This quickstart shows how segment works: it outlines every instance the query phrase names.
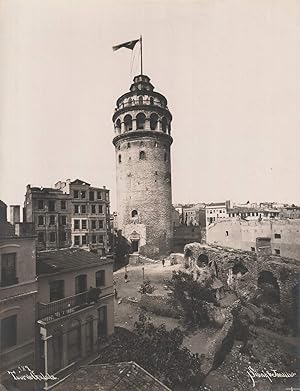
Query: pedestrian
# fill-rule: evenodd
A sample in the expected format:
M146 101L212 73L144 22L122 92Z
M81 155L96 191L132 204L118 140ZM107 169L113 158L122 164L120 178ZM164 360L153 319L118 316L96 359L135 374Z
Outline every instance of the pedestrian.
M165 259L162 259L162 264L164 268L165 265Z
M114 290L114 295L116 301L118 298L118 293L116 287Z
M128 275L126 271L125 272L124 279L126 284L128 281Z

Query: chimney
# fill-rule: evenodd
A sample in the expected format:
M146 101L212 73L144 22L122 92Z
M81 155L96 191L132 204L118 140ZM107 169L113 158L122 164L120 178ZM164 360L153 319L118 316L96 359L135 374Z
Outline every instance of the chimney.
M10 223L14 225L17 223L20 223L20 205L10 205Z
M4 202L0 200L0 223L7 223L7 206Z

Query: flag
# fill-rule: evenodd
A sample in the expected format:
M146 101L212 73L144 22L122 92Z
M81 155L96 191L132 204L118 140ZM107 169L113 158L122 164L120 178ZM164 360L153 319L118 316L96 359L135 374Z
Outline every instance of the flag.
M129 41L112 47L113 51L119 50L119 49L123 47L133 50L136 44L139 40L138 38L137 40Z

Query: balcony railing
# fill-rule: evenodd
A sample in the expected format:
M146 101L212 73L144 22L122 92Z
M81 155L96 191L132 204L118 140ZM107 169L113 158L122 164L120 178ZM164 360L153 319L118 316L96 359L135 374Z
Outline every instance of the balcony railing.
M37 304L37 320L41 320L47 322L60 318L82 309L86 307L91 306L98 302L104 298L110 296L111 294L107 294L100 297L99 295L100 291L95 294L95 290L91 291L88 291L66 298L54 301L48 304L40 303Z

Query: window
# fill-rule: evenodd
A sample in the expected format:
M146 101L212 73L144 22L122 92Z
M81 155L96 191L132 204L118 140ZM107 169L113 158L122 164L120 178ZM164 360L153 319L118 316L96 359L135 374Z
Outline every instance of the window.
M120 153L118 156L118 161L120 164L122 160L121 155Z
M96 205L91 205L91 213L94 214L96 213Z
M166 163L167 159L167 152L164 152L164 160Z
M18 283L16 273L16 253L7 253L1 255L1 287L13 285Z
M275 253L276 255L280 255L280 249L275 249Z
M102 199L101 192L102 191L97 191L97 199Z
M89 199L90 201L94 201L94 191L90 191L89 194Z
M92 235L92 243L95 244L96 242L96 235Z
M254 252L255 252L255 247L251 247L251 251Z
M54 242L56 241L56 233L54 232L50 232L49 237L49 241L53 243Z
M49 201L48 205L49 211L55 211L55 201L51 200L52 201Z
M96 220L91 220L91 229L96 229Z
M44 224L44 216L38 216L38 226L43 226Z
M86 197L86 191L81 191L81 199L85 199Z
M132 117L130 115L126 115L124 118L125 133L127 131L133 130L132 129Z
M86 205L81 205L81 212L82 214L86 214Z
M76 235L75 237L74 235L74 244L77 246L81 245L80 244L80 236Z
M102 214L103 212L103 205L99 205L99 214Z
M275 239L280 239L281 238L281 234L279 234L275 233Z
M85 234L83 237L82 235L82 245L86 245L87 243L87 238Z
M150 105L154 105L154 101L153 97L150 97Z
M81 221L82 227L83 230L87 229L87 220L83 220Z
M137 210L133 210L131 213L131 217L133 218L138 216L138 214Z
M16 345L17 343L17 315L13 315L8 317L1 320L1 351Z
M79 197L79 191L78 190L74 190L73 193L73 197L76 199L80 198Z
M74 221L74 230L79 230L80 228L80 220L76 219Z
M38 232L38 242L40 243L44 243L45 239L44 232Z
M163 117L161 122L162 124L162 130L165 134L167 130L167 119L164 117Z
M67 238L66 232L65 231L61 231L59 237L60 235L60 241L62 242L66 242Z
M139 113L138 115L137 113L136 119L137 129L139 130L144 129L145 125L145 122L146 118L145 114L141 113Z
M66 208L66 201L62 200L61 203L61 210L65 210Z
M55 215L50 215L50 220L49 225L55 225Z
M95 273L96 281L96 287L106 286L105 285L105 270L100 270Z
M79 205L74 205L74 213L77 214L79 213Z
M44 201L42 200L38 200L38 209L42 210L43 208L44 210Z
M146 155L144 151L140 151L139 155L139 159L141 160L145 160L146 159Z
M116 124L115 122L115 126L117 130L121 130L121 123L120 119L117 119Z
M61 216L61 223L64 227L67 223L67 217L65 216Z
M152 130L156 130L157 128L158 121L158 117L157 114L153 113L152 113L150 117L150 129Z
M103 245L103 235L99 235L99 243L102 243Z
M87 275L85 274L81 274L83 275L78 275L75 279L75 294L77 294L82 293L87 291Z
M54 281L49 282L50 301L50 302L62 299L64 298L64 280L56 280Z
M127 143L127 148L130 148L131 146L130 142Z
M226 236L229 236L229 232L227 231L225 231Z
M103 220L99 220L98 222L99 226L99 229L102 229L104 227L104 223Z

